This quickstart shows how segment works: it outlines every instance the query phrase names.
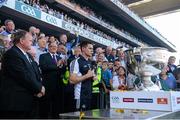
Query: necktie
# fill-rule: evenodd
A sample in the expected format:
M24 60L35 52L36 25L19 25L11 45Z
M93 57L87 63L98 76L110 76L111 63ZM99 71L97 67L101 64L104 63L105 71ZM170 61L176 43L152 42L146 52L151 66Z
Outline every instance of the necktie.
M52 61L55 65L56 63L56 57L53 53L52 57L53 55L52 60Z
M31 63L31 59L29 57L27 53L25 55L28 61Z

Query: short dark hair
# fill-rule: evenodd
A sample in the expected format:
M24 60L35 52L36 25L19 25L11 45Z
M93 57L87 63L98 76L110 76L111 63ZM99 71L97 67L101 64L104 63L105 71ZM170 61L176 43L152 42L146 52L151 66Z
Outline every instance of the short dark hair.
M49 42L48 47L52 45L50 44L56 43L57 47L58 45L59 44L55 41L53 42Z
M67 35L66 33L63 33L59 35L59 39L60 38L64 35L68 36Z
M120 69L121 67L124 71L124 75L126 78L126 71L125 67L121 66L120 65L118 69L117 70L118 72Z
M6 19L4 23L6 26L9 22L13 22L14 24L13 20L7 19L7 21Z
M119 62L121 61L119 59L115 59L114 62L115 64L116 61Z
M174 56L170 56L169 59L176 59L176 57Z
M58 43L58 46L62 45L65 46L64 44L60 43Z
M93 44L89 41L84 41L80 43L81 50L83 47L87 47L88 44Z
M25 36L28 32L24 30L17 30L17 32L13 33L12 36L12 40L14 45L18 44L19 43L21 38L25 38Z

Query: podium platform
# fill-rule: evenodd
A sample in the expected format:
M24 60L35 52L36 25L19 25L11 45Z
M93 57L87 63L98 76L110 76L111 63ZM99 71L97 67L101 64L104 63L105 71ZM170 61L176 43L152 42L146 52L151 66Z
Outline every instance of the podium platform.
M151 110L164 111L168 111L173 112L171 111L176 111L180 110L180 92L178 91L123 91L125 92L117 91L111 91L110 94L110 107L112 108L135 109L140 109Z
M169 115L173 116L172 114L175 112L159 111L149 110L145 111L141 110L128 109L124 109L120 110L121 109L96 109L94 110L84 111L84 117L81 119L107 119L109 120L113 119L111 120L118 119L142 119L146 120L151 119L156 119L163 118L163 116L167 116ZM79 119L80 112L78 110L77 112L73 112L69 113L60 114L60 119ZM120 112L118 111L122 111L123 110L123 111L124 112Z

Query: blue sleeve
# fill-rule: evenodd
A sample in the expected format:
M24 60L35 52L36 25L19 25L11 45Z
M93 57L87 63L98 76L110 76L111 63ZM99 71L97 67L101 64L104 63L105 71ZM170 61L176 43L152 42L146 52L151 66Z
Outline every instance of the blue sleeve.
M169 73L169 74L173 80L173 81L177 81L176 80L173 74L171 73Z
M108 78L109 80L112 79L113 76L112 75L111 71L109 69L108 74Z
M174 86L176 88L177 88L177 84L176 79L172 73L169 73L171 80L173 80Z

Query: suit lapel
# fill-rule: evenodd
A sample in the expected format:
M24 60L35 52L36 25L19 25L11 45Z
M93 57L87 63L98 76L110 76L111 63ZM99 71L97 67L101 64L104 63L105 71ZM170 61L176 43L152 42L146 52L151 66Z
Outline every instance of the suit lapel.
M52 62L52 57L50 53L48 53L48 58L46 58ZM61 58L57 53L56 58L56 59L58 62Z
M28 60L22 51L16 46L14 46L14 48L22 59L28 64L30 64Z
M21 50L16 46L14 46L14 50L18 53L19 57L23 59L28 67L32 69L33 69L31 64L27 58Z
M37 70L35 64L36 66L36 63L33 58L29 53L27 53L31 62L32 63L30 63L34 71L37 73Z
M54 63L52 61L52 57L50 53L47 53L47 61L49 61L49 63Z
M41 78L40 74L41 74L39 70L38 64L34 61L32 62L32 66L35 72L37 79L40 80Z
M19 48L15 46L14 48L22 59L23 59L28 67L28 69L29 67L31 71L34 72L34 73L39 80L39 74L41 74L37 71L38 67L36 68L35 64L37 64L32 62L35 62L30 54L28 54L30 61L28 61L28 59L26 57ZM32 61L31 63L29 62Z

